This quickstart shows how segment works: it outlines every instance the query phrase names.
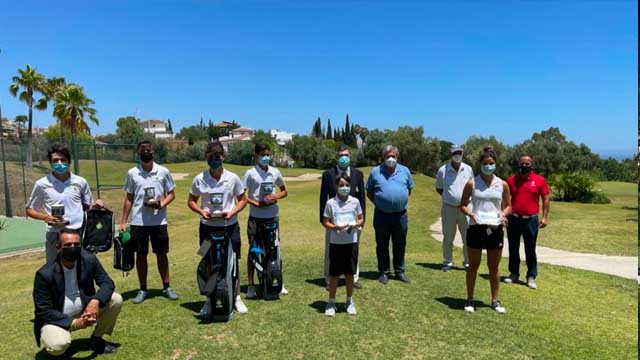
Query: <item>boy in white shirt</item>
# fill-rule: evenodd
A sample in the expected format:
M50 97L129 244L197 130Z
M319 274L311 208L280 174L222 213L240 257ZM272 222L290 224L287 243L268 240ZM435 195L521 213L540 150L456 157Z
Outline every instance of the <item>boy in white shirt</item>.
M358 199L350 195L351 178L345 174L341 174L336 180L337 194L334 198L328 200L324 210L323 226L331 231L329 251L329 273L330 277L329 288L329 299L325 311L326 316L335 316L336 310L335 294L339 277L344 274L346 279L347 295L346 300L347 312L351 315L356 315L356 309L352 297L354 282L353 276L356 271L358 260L358 234L364 222L363 213Z
M288 195L283 176L279 170L269 165L271 159L269 146L263 143L257 143L254 150L256 166L248 170L244 175L243 182L248 195L247 201L250 205L250 212L247 227L247 233L250 247L258 231L258 227L265 223L275 222L279 231L278 215L279 211L277 201L284 198ZM247 257L248 283L247 298L257 298L254 282L254 267L250 256ZM283 287L280 294L286 295L289 292ZM274 191L277 186L280 192Z

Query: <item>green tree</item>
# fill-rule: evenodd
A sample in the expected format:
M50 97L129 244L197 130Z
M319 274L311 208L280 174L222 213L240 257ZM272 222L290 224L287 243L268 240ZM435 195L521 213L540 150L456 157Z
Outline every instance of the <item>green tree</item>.
M208 136L209 136L208 132L203 130L199 125L194 125L187 127L183 127L180 132L175 136L180 139L188 140L189 144L193 144L197 142L204 142L208 141Z
M172 124L170 119L168 119L167 124L167 130L172 133L173 133L173 131Z
M44 75L37 72L36 68L33 68L27 64L25 69L18 69L18 76L12 76L12 83L9 88L11 95L19 98L19 100L27 104L28 110L27 150L26 153L26 163L29 168L32 168L32 149L33 135L32 131L33 125L33 108L44 111L47 107L47 101L45 96L35 101L34 97L37 93L44 94L46 81Z
M328 123L326 131L325 139L332 139L333 135L331 124L330 118L329 120L328 118Z
M20 142L21 144L23 140L23 130L25 126L25 125L28 121L28 116L24 115L18 115L15 117L15 121L18 125L18 138Z
M443 163L447 162L450 158L449 152L450 150L451 145L453 145L453 143L448 141L442 140L439 141L440 151L440 162Z
M349 146L353 145L352 136L350 122L349 118L349 114L346 114L345 125L343 135L343 143Z
M59 124L55 123L56 124L51 125L47 128L43 134L49 143L56 142L63 138ZM93 139L88 133L84 132L79 132L77 138L79 142L91 142ZM65 137L70 137L72 132L68 129L64 129L65 134L66 133ZM103 140L96 138L96 140L103 141Z
M133 116L127 116L125 117L120 117L117 121L117 127L116 134L119 142L126 144L135 144L143 138L143 131L139 125L137 119Z
M503 179L505 179L512 174L515 169L510 163L512 151L509 147L498 140L493 136L488 137L470 136L463 145L464 150L463 161L471 166L477 175L479 172L479 159L483 152L483 148L487 146L492 146L495 151L498 158L496 161L496 175Z
M77 154L77 132L83 132L90 133L90 129L86 120L91 120L94 124L98 125L99 121L96 115L97 111L92 107L95 102L85 95L83 88L76 84L69 84L59 93L55 97L54 109L53 113L59 120L62 129L71 129L72 141L74 149L74 169L76 173L79 173Z

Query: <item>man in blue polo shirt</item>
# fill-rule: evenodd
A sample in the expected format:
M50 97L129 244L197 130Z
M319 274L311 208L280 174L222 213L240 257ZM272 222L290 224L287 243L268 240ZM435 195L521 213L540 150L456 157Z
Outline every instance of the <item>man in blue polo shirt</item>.
M383 284L387 284L390 270L389 239L391 238L393 250L393 265L395 274L398 279L406 283L411 282L404 272L404 259L408 224L407 209L409 197L414 184L409 168L397 163L399 152L397 148L388 144L383 150L382 154L384 162L379 166L372 169L368 179L366 188L367 196L374 204L375 208L373 222L375 233L379 276L378 280Z

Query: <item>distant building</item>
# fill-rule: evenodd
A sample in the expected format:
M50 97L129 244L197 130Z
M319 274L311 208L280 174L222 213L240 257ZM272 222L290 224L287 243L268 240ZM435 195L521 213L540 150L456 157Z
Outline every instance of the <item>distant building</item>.
M219 141L223 147L226 153L229 151L229 147L231 144L240 142L245 141L251 141L253 137L253 135L241 135L243 136L230 137L232 136L227 136L219 138Z
M234 129L229 132L229 137L233 138L237 137L248 136L252 137L255 133L255 130L254 130L250 128L239 127L239 128Z
M274 138L277 144L281 146L283 146L287 143L291 141L292 141L292 137L296 134L289 132L283 131L276 129L270 129L269 131L269 135L273 138Z
M17 125L14 121L7 118L2 118L0 121L2 121L2 132L0 135L4 138L15 138L18 129Z
M174 135L172 131L167 128L167 123L162 120L151 119L147 119L149 120L139 121L138 123L145 133L151 133L158 139L173 139Z
M213 125L214 127L221 128L231 128L236 126L235 122L231 122L225 121L224 120L220 122Z

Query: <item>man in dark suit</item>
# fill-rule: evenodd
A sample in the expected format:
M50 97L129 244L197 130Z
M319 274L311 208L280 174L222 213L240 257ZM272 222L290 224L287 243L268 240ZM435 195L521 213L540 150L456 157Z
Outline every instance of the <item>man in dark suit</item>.
M38 347L41 341L50 355L62 357L71 343L71 331L96 325L91 338L91 347L98 354L116 352L115 345L105 341L103 335L112 333L122 304L122 296L114 292L114 284L94 254L81 249L80 235L76 230L64 229L59 234L57 247L58 253L56 260L45 265L36 272L34 284L33 296L35 311L34 331ZM99 287L97 293L94 284Z
M365 190L363 176L361 171L350 165L350 150L346 145L342 145L338 148L337 155L337 164L335 167L328 169L323 172L320 192L319 211L319 220L322 224L325 205L329 199L336 196L336 180L339 175L346 173L351 179L351 190L350 195L358 199L366 220L366 211ZM329 236L330 232L328 229L325 234L324 274L326 286L328 290L329 278ZM354 278L354 287L360 290L361 286L359 282L359 266L358 264Z

